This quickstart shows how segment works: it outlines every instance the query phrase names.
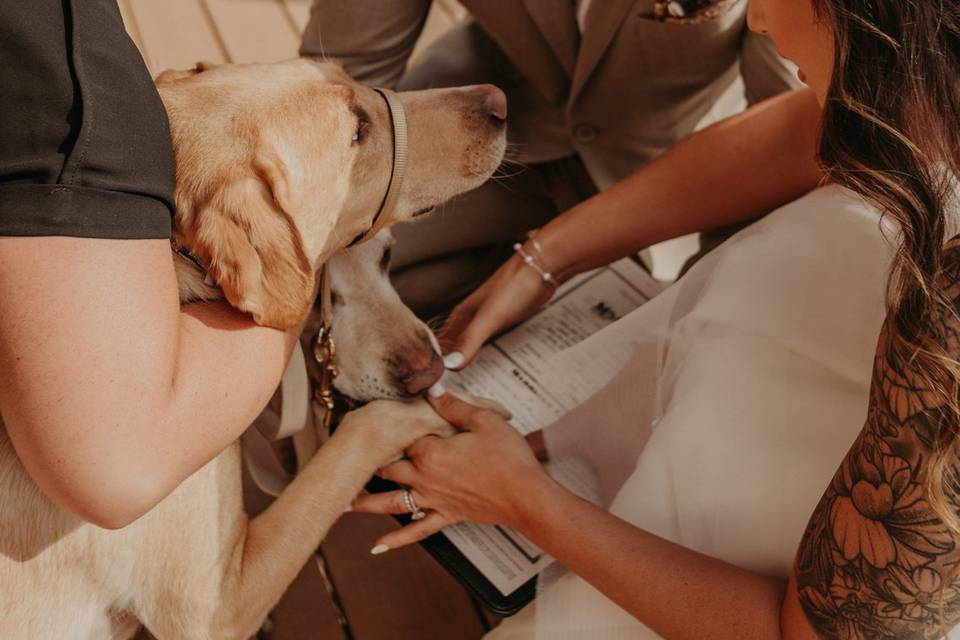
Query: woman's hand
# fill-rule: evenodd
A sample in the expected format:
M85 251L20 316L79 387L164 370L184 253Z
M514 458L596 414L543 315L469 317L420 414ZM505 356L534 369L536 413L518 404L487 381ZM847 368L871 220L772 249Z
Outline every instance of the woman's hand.
M556 486L538 463L525 439L496 412L471 405L449 394L429 398L438 415L464 431L449 438L425 437L413 444L407 451L409 459L396 462L381 470L381 477L409 487L416 506L426 511L428 516L378 540L373 552L380 553L419 541L456 522L496 523L519 528L532 503ZM362 495L353 504L353 511L382 514L409 513L400 490L385 493Z
M536 271L524 263L519 255L515 254L475 291L455 308L438 335L438 339L448 356L444 359L450 369L459 369L472 361L481 347L490 337L530 316L548 302L555 290L553 286L545 283Z

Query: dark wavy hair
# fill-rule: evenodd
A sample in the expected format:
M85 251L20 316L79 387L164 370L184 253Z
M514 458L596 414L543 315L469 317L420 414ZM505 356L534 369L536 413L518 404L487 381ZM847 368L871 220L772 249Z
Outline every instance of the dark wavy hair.
M898 223L900 236L888 287L889 332L898 354L907 356L922 379L914 385L932 394L931 439L933 455L926 463L926 487L930 505L960 541L960 519L957 514L958 479L957 474L958 433L960 429L960 364L947 349L943 318L957 318L957 310L947 290L957 269L946 257L946 234L953 233L947 211L956 208L956 178L960 164L960 0L812 0L818 18L831 25L835 39L834 72L824 109L819 158L829 179L863 195Z

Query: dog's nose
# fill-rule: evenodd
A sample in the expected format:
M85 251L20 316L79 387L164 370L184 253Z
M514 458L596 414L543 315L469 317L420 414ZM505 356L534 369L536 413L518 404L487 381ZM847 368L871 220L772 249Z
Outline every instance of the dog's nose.
M406 366L397 376L399 384L409 395L414 396L421 394L439 380L445 370L442 359L432 348L423 352L416 358L407 361Z
M495 86L490 84L485 84L478 87L483 95L483 104L486 114L499 123L506 121L508 113L507 97L502 90Z

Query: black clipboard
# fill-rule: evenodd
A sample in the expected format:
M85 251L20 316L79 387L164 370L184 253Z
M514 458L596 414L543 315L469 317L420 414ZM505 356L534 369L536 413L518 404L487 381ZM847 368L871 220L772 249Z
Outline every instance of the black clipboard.
M419 543L430 555L454 577L486 608L500 617L509 617L517 613L533 600L536 594L536 575L509 595L502 594L456 547L450 540L441 533L437 533ZM367 485L367 490L371 493L379 493L399 489L399 485L375 476ZM410 514L394 515L397 521L404 525L411 523Z

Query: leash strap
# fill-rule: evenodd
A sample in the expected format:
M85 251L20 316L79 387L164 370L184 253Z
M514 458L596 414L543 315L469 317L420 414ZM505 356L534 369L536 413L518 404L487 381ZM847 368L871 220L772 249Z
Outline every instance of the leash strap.
M281 398L279 420L256 421L258 429L269 441L289 437L301 430L308 424L309 414L310 384L308 379L304 352L298 340L281 380L280 386Z
M299 465L305 464L316 450L317 446L311 412L311 400L310 387L303 350L299 342L295 346L279 387L280 399L280 414L269 406L263 410L253 424L241 437L242 449L249 473L256 485L266 494L276 496L288 485L292 478L282 467L270 443L281 438L293 437Z

